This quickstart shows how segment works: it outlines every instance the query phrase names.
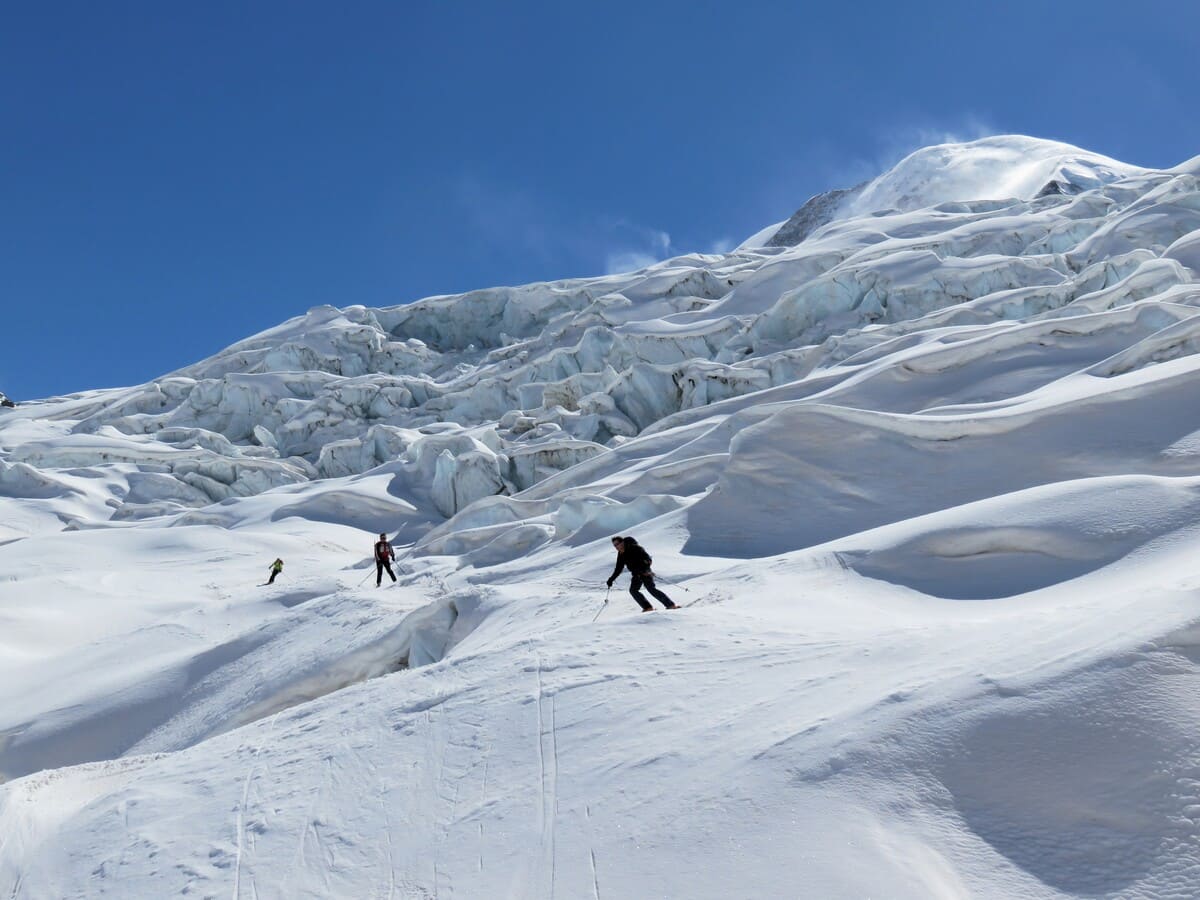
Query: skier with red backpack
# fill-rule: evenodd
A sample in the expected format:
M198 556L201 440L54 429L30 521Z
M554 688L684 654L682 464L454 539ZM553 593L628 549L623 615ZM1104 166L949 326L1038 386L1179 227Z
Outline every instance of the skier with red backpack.
M383 572L385 568L393 583L397 581L396 577L390 565L391 561L395 559L395 553L385 534L381 533L378 540L374 546L374 553L377 570L377 578L376 587L380 586Z
M606 582L609 588L624 569L628 568L631 575L630 592L644 612L652 611L653 607L639 589L643 586L668 609L679 608L669 597L655 586L654 574L651 570L652 559L646 550L631 536L613 537L611 541L618 554L615 569Z

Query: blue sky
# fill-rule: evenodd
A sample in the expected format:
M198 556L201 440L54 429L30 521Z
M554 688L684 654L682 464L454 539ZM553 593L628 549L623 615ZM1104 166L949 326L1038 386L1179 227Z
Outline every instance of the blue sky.
M320 303L386 305L484 286L590 274L687 251L725 247L786 216L814 192L852 184L926 143L1012 131L1063 140L1136 164L1168 167L1200 153L1194 63L1200 3L1055 2L857 4L652 2L470 4L450 2L118 3L7 4L0 16L0 285L3 320L0 389L17 399L147 381Z

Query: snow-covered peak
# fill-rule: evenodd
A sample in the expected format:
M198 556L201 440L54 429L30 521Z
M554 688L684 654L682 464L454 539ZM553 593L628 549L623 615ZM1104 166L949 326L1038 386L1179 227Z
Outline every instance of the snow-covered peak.
M739 249L794 246L829 222L889 212L906 212L947 204L1011 199L1030 200L1050 194L1076 194L1146 170L1064 143L1017 135L998 135L963 143L947 143L920 148L871 181L818 194L808 199L787 221L764 228L744 241ZM1184 166L1172 171L1185 172Z
M919 149L867 184L843 210L843 216L870 214L890 210L908 211L949 203L1013 198L1031 200L1053 181L1069 187L1069 193L1076 193L1141 172L1140 168L1063 143L1018 135L1000 135L962 143L947 143Z

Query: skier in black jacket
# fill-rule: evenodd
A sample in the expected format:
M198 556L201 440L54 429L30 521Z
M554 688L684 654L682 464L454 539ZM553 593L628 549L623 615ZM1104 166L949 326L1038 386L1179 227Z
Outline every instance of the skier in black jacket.
M668 609L677 609L677 605L665 594L656 588L653 574L651 570L652 559L645 549L632 537L626 537L612 537L612 542L618 554L615 569L606 582L610 588L623 569L628 568L631 575L630 592L644 612L652 611L652 605L639 589L643 586Z

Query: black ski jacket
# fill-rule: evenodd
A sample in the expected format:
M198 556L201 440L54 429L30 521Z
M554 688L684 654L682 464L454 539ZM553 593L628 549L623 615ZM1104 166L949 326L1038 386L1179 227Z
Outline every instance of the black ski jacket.
M390 559L395 559L395 554L393 549L389 542L380 540L375 545L375 558L377 562L386 562Z
M609 581L615 580L626 566L632 574L641 575L650 571L652 564L652 559L645 549L631 537L625 537L623 541L623 548L618 554L615 568Z

